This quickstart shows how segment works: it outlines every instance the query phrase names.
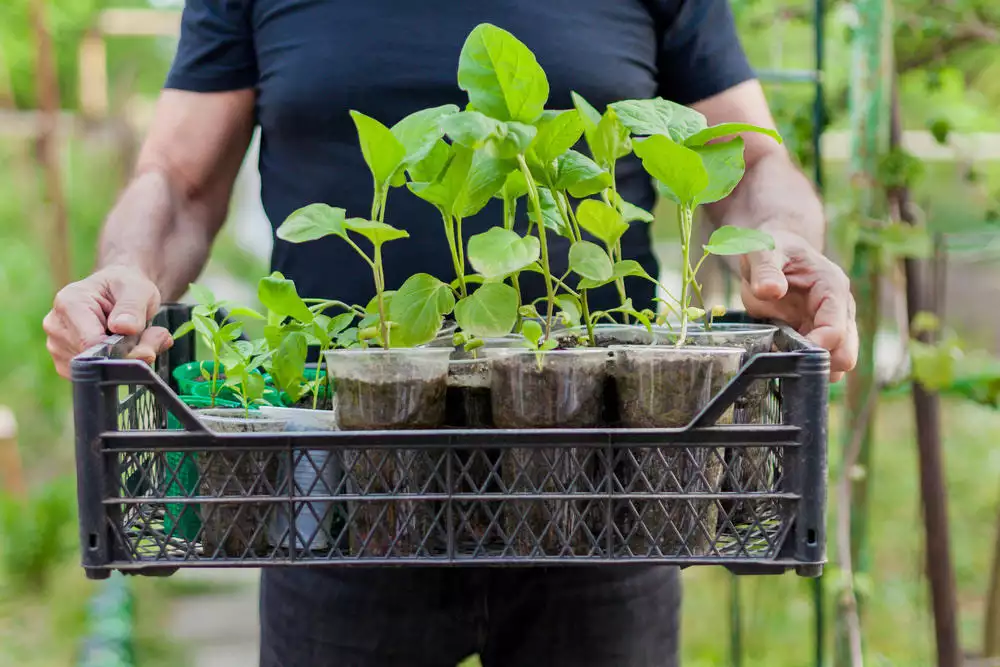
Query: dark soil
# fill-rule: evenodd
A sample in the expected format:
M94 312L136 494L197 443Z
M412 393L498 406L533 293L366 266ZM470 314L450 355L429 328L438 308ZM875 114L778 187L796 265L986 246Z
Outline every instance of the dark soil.
M494 421L497 427L508 429L553 428L595 428L601 421L604 411L603 395L606 373L605 366L581 366L570 379L565 369L545 364L539 370L535 355L521 354L501 357L495 360L492 371L492 405Z
M310 392L301 398L293 407L303 409L313 409L313 394ZM320 397L317 402L316 409L319 410L332 410L333 404L332 397L328 395Z
M270 505L265 503L221 503L201 505L199 509L203 528L201 539L204 558L216 555L230 557L248 557L267 554L267 533L265 526ZM232 453L216 452L211 454L199 452L197 460L201 482L200 494L211 497L274 495L279 465L278 458L271 453L251 452Z
M338 403L338 422L341 430L426 429L439 427L443 424L445 415L446 379L442 378L431 381L419 379L388 382L374 382L350 378L339 378L337 387Z

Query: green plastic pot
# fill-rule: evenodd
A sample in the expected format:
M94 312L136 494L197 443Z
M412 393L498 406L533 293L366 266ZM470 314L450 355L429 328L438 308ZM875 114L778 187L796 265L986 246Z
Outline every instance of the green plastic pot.
M226 402L231 403L238 407L241 405L238 397L236 393L231 387L219 387L216 397L216 403L215 407L229 407L220 403ZM209 402L205 407L211 407L211 389L212 387L210 382L195 383L195 385L192 389L191 395ZM279 407L283 406L280 393L272 387L266 387L264 391L263 398L268 404Z
M177 383L179 392L183 396L194 396L194 387L207 383L203 378L203 369L211 375L215 367L215 362L211 361L197 361L180 365L175 368L172 375ZM220 365L219 370L220 374L224 372L224 368Z
M165 457L167 468L166 474L170 480L166 490L168 496L186 496L196 493L196 486L198 482L198 474L196 454L190 452L186 458L182 452L166 452ZM168 503L165 507L164 529L166 534L172 534L175 538L192 541L196 538L201 525L198 506L193 504ZM184 404L195 409L211 407L211 399L203 396L189 395L179 397ZM171 430L184 430L183 426L172 413L167 414L167 428ZM229 408L240 408L238 403L217 399L215 403L218 407ZM175 470L177 475L172 476Z
M283 390L280 394L281 405L271 403L277 407L293 407L293 403L288 395ZM326 398L331 389L332 379L328 382L320 386L319 396L321 400ZM311 382L315 380L317 373L316 368L306 368L303 375L306 380ZM326 370L322 370L320 376L325 378L327 375ZM307 394L311 397L311 391Z

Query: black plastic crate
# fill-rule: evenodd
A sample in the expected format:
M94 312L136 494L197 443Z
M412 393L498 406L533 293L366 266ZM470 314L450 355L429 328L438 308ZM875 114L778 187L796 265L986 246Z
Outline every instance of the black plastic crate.
M194 358L190 336L157 360L155 368L123 358L133 341L115 336L72 362L82 557L89 578L104 578L113 570L159 574L181 567L240 567L346 565L526 565L664 563L682 566L722 564L738 574L773 574L794 568L801 576L819 576L825 559L825 519L827 480L827 401L829 356L784 326L775 337L776 352L755 356L699 416L683 429L471 430L218 434L210 433L170 388L170 369ZM735 424L715 425L731 406L745 403L749 388L768 384L763 407L749 425L737 408ZM159 323L173 328L188 318L188 307L174 305L158 314ZM307 485L298 476L304 468L316 473Z

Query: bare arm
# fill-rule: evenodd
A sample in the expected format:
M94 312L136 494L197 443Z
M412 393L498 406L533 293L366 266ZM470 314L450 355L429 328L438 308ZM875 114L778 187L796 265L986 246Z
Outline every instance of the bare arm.
M135 176L108 217L101 238L98 255L98 267L125 266L137 269L154 283L165 300L176 300L204 267L211 244L225 220L233 185L252 134L254 94L252 90L207 94L168 90L162 94L151 130L139 156Z
M741 258L742 297L748 312L760 317L776 318L788 322L818 345L830 350L833 378L854 367L858 352L858 337L855 319L855 303L851 294L849 281L843 271L822 254L826 227L822 204L810 182L793 164L785 148L764 135L745 133L746 173L744 179L729 197L708 207L707 213L713 223L749 227L768 232L775 240L774 251L754 253ZM749 81L694 105L713 125L724 122L743 122L770 128L775 126L759 82Z
M163 300L176 300L202 270L214 239L225 220L231 191L253 130L254 91L247 90L207 94L168 90L161 95L152 126L139 157L135 175L107 219L99 244L97 270L93 275L63 288L55 297L53 308L43 322L49 350L61 375L68 376L71 358L98 342L109 332L126 335L143 334L132 355L149 360L172 342L166 330L145 327Z

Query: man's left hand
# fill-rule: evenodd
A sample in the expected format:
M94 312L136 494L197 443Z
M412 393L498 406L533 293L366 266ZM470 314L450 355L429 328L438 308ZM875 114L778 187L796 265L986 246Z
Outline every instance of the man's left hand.
M771 233L775 241L775 250L753 253L743 257L741 262L742 298L748 313L756 317L777 319L786 322L816 345L831 352L831 381L838 381L846 371L853 369L857 361L859 341L855 315L855 303L848 278L842 270L805 239L793 232L783 230Z

